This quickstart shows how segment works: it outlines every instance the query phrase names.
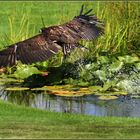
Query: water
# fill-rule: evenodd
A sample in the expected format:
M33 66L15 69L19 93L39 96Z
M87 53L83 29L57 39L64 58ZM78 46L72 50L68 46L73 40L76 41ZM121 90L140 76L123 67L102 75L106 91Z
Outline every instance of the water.
M4 100L8 101L15 104L33 107L35 108L47 110L52 111L61 112L76 113L81 114L85 114L97 116L117 116L136 117L140 117L140 99L133 99L129 97L126 97L122 96L117 99L113 100L107 100L109 101L101 100L97 99L97 96L93 95L91 95L80 97L62 97L53 95L45 94L44 93L44 92L21 91L8 91L0 90L0 98Z

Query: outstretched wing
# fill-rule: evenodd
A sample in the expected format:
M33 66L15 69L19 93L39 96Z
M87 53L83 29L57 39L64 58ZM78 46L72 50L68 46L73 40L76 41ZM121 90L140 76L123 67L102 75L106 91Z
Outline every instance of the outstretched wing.
M58 42L70 43L71 44L79 42L81 40L92 40L101 35L104 33L104 27L103 22L100 21L95 15L91 14L89 16L89 13L93 10L91 9L83 14L83 5L82 7L79 16L73 17L75 18L71 21L62 25L49 27L50 28L42 28L42 33L52 40L56 40Z
M40 34L38 35L33 37L18 43L14 44L10 46L6 49L2 51L0 51L0 67L11 66L15 64L17 60L20 60L22 63L29 64L36 62L43 61L49 58L53 55L57 53L60 48L61 50L61 47L57 44L53 42L46 39L47 38L43 36L45 35Z
M0 51L0 67L11 66L15 64L17 60L20 60L22 63L29 64L36 62L43 61L47 59L58 52L58 50L62 48L64 55L68 54L73 48L81 46L77 43L81 40L92 40L99 36L99 35L103 34L104 28L103 30L103 26L98 26L102 24L101 20L100 22L95 15L89 15L89 13L93 10L91 9L83 14L83 5L80 12L80 15L75 17L73 20L69 22L59 26L54 26L42 29L42 34L33 37L18 43L11 45L6 49L2 51Z

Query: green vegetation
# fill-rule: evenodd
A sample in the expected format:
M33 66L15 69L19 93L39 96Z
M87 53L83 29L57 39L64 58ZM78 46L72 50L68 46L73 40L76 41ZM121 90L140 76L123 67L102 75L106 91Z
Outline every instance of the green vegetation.
M133 138L140 138L140 132L139 134L140 126L140 119L136 118L131 118L101 117L97 117L69 114L57 113L39 110L12 105L12 104L4 102L0 100L0 138Z
M83 53L80 49L76 49L70 56L67 61L62 63L62 53L60 52L49 60L31 65L23 65L19 61L17 65L10 68L0 69L0 84L6 84L8 90L18 91L21 86L20 91L25 90L44 90L46 85L60 85L56 88L69 84L73 87L66 92L70 94L81 93L81 89L88 88L86 94L89 94L89 90L99 95L100 94L99 98L105 100L118 98L116 95L121 94L125 95L128 93L140 93L140 54L140 39L139 41L140 33L139 11L140 6L139 2L89 2L53 2L49 1L29 2L19 2L1 1L0 4L0 48L1 50L12 44L23 40L38 34L40 29L44 26L43 21L46 27L54 25L62 24L72 19L76 15L78 15L81 5L85 3L86 9L93 8L96 16L105 22L105 34L96 40L90 42L80 41L90 50ZM80 115L57 113L33 109L25 107L10 104L0 100L0 138L140 138L140 118L127 118L105 117L97 117ZM55 91L55 93L64 95L64 91Z
M130 55L125 55L121 56L117 55L108 55L96 57L94 60L90 59L81 59L79 60L74 63L63 63L61 66L57 67L48 67L47 70L49 72L43 71L42 72L42 68L45 69L47 68L43 67L30 65L29 66L20 64L19 66L18 64L16 71L15 70L12 74L6 75L1 75L1 82L8 84L12 83L12 86L8 86L13 88L13 85L18 83L20 88L22 86L23 87L36 88L42 87L42 91L44 88L44 86L49 85L60 85L59 87L70 84L73 87L79 88L82 87L87 87L91 88L90 93L103 94L121 94L125 93L126 95L126 92L130 94L139 94L140 88L139 90L140 76L140 60L138 56L134 54ZM58 90L58 89L54 87L54 90ZM75 90L74 93L75 95Z
M0 16L1 17L0 28L1 32L0 33L1 40L0 41L0 47L3 48L7 45L17 42L38 34L39 30L44 26L43 21L46 27L50 26L62 24L72 19L74 16L79 14L79 10L82 4L85 4L86 9L93 8L96 16L100 19L105 22L105 34L101 37L96 40L89 42L82 41L83 45L89 48L90 50L82 53L80 49L76 49L67 60L65 63L61 63L62 53L60 53L49 60L43 62L30 65L23 65L19 62L16 67L8 68L5 74L2 74L1 77L3 80L9 78L15 80L23 80L22 86L30 86L35 87L47 85L70 84L77 86L102 86L99 91L103 93L107 91L126 91L130 93L134 92L133 89L135 89L137 85L133 87L132 80L140 82L139 78L140 64L139 53L140 51L138 46L140 45L139 34L140 36L139 21L139 11L140 3L138 2L72 2L68 4L65 2L58 2L60 3L52 2L12 2L12 4L9 2L1 2L0 9L1 7ZM127 88L126 85L129 85L130 88Z

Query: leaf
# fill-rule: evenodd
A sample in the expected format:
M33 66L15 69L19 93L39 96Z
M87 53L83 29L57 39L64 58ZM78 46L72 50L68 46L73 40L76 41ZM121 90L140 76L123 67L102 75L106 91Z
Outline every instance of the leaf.
M93 79L93 75L92 74L89 70L83 69L82 71L81 69L80 76L80 77L86 81L91 81L89 80Z
M91 68L91 64L86 64L85 67L86 69L90 69Z
M90 86L89 89L94 92L97 91L101 91L102 89L102 87L100 86Z
M128 92L122 91L118 91L116 92L111 92L112 94L117 95L128 95Z
M104 96L99 96L98 99L103 100L108 100L117 99L119 97L115 96L105 95L106 96L102 95Z
M45 86L42 88L46 88L48 94L52 94L60 96L70 96L68 97L82 96L90 94L94 94L93 93L89 88L77 88L73 86L69 85L65 85L63 86Z
M17 69L12 76L17 77L15 78L23 79L27 78L32 75L35 74L39 74L43 73L36 68L36 67L29 65L20 65L22 66L18 66Z
M0 85L4 85L6 83L0 82Z
M98 58L98 62L99 60L101 64L105 64L109 63L109 58L106 56L101 56Z
M125 57L121 56L118 56L118 60L122 62L126 61L125 60Z
M101 91L105 91L109 89L111 86L112 88L113 83L112 85L112 82L105 82L102 89L101 90Z
M47 91L47 88L46 87L42 87L40 88L33 88L30 90L35 91Z
M130 80L126 80L128 79L124 80L123 80L116 84L116 85L120 90L124 90L130 92L128 93L133 93L134 91L132 84L134 83Z
M124 95L128 95L128 92L122 91L117 91L113 92L111 91L102 91L104 92L99 92L95 93L95 95L102 96L117 96Z
M122 67L123 66L123 62L119 61L115 61L117 62L112 63L109 68L109 69L111 72L115 72L119 71Z
M114 80L112 81L108 81L104 83L103 87L99 86L93 86L89 88L93 91L102 91L100 92L106 91L112 87L116 85L116 81Z
M5 90L10 91L20 91L29 90L29 88L25 87L8 87L10 88L6 88Z
M140 96L138 95L132 95L131 98L134 99L140 99Z
M136 68L136 69L140 70L140 63L136 63L134 64Z
M120 56L117 58L121 61L122 61L127 64L128 63L129 64L140 61L139 57L135 56L126 55L124 56Z
M77 85L81 87L87 87L89 84L89 82L79 82Z
M22 83L24 80L15 79L10 77L6 77L1 79L0 80L0 81L4 83L9 83L7 82L11 83L9 82L14 83Z
M106 80L106 76L107 76L106 72L102 70L98 70L93 73L97 76L98 76L99 79L103 81Z

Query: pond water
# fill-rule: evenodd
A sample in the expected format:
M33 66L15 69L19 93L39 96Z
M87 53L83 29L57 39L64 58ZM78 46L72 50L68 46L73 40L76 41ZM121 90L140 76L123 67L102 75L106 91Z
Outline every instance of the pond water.
M130 97L126 96L121 96L117 99L111 100L100 100L94 95L88 95L80 97L62 97L54 95L50 95L40 91L37 92L33 91L5 91L1 89L0 92L0 98L7 101L11 102L15 104L21 105L28 106L41 109L52 111L61 112L76 113L81 114L85 114L97 116L117 116L136 117L140 117L140 99L134 99Z

